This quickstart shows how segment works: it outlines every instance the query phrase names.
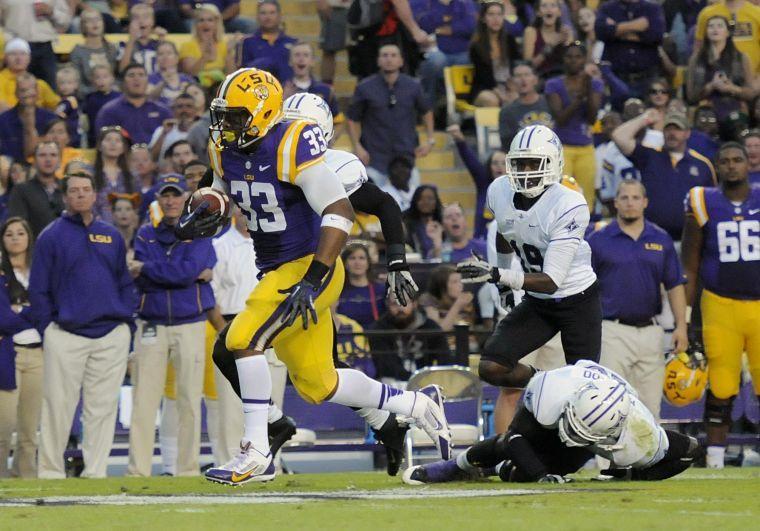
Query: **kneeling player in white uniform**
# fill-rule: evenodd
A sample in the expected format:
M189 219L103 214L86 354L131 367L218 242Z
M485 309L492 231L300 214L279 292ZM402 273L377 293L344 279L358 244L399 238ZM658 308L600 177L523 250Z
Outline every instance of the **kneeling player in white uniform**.
M689 467L702 450L695 438L661 428L649 411L638 399L635 390L619 375L591 361L581 360L574 365L539 373L530 380L524 395L524 401L506 433L489 438L471 447L454 459L410 468L404 475L404 481L410 484L443 482L496 473L505 481L524 482L566 482L564 476L577 471L595 454L610 460L611 468L602 474L612 477L643 480L662 480L678 474Z
M487 206L493 212L498 232L496 242L498 268L478 258L457 264L464 281L470 283L487 281L517 290L525 289L525 297L498 325L484 346L479 368L481 378L494 386L523 388L536 371L530 366L518 363L520 359L542 346L559 332L567 364L584 358L598 361L601 347L601 304L596 277L591 265L591 249L583 237L591 214L582 194L560 184L564 165L562 145L555 133L545 126L535 125L521 129L513 139L506 161L507 174L494 180L487 191ZM523 271L509 270L513 252L519 257Z
M327 149L325 153L325 164L338 175L354 210L378 216L386 244L388 279L388 288L402 305L406 305L407 300L416 297L418 289L409 271L405 256L404 233L400 208L393 198L369 181L364 164L354 155L343 150ZM397 419L394 413L372 408L363 408L356 411L373 429L375 437L386 449L388 475L396 475L403 459L405 435L409 425ZM299 92L283 102L283 120L304 120L316 123L322 130L329 146L334 135L333 117L329 107L319 95ZM229 380L234 391L240 396L240 387L234 355L225 348L226 327L215 345L213 359L222 374ZM270 441L273 453L295 433L295 425L292 419L286 418L274 403L270 403L269 418L284 419L269 424ZM334 362L338 368L350 368L335 356Z

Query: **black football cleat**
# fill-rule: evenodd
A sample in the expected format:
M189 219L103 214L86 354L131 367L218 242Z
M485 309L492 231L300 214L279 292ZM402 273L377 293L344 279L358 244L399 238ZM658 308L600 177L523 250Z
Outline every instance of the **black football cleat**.
M409 424L401 423L397 420L396 415L391 413L381 428L377 429L373 429L374 436L378 442L382 443L386 450L387 464L387 473L391 476L396 476L399 470L403 460L406 434L409 428Z
M296 432L296 422L290 417L283 415L284 416L274 422L268 424L268 436L271 454L273 458L284 444L293 437Z

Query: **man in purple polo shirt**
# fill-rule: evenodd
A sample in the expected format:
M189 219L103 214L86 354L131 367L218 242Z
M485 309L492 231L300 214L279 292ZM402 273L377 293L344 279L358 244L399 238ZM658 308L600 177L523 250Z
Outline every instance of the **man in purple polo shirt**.
M123 95L111 101L102 107L98 114L95 125L97 131L106 126L118 125L127 130L133 143L149 143L154 132L166 120L172 118L172 113L170 109L159 103L148 100L147 95L148 80L145 66L136 63L128 66L125 71L122 87Z
M676 327L672 335L673 351L684 352L688 345L685 309L684 277L673 241L665 231L643 218L648 201L645 186L635 179L624 179L619 185L614 202L618 216L610 224L589 236L588 242L592 250L592 266L600 282L603 314L601 364L623 376L638 391L640 400L659 419L665 365L662 348L664 330L654 319L662 310L660 285L664 285L675 319Z
M5 155L17 160L22 160L33 154L39 139L42 130L46 128L49 123L57 117L54 113L37 106L38 87L36 78L32 74L24 73L18 76L16 82L16 95L18 102L16 106L0 114L0 154Z
M258 4L257 19L260 28L251 36L243 40L240 58L240 67L253 67L265 70L271 73L283 84L293 76L293 72L289 62L291 47L299 40L286 34L281 29L282 15L280 6L277 0L260 0Z
M636 138L639 131L658 121L658 111L651 109L639 116L624 123L613 131L612 138L624 156L628 158L641 175L641 181L648 191L649 199L645 214L647 218L667 231L674 241L680 241L685 219L679 212L683 199L691 188L695 186L715 187L716 180L714 168L709 160L695 151L687 148L687 142L690 135L690 128L685 115L675 112L667 113L664 122L664 147L660 150L646 147Z

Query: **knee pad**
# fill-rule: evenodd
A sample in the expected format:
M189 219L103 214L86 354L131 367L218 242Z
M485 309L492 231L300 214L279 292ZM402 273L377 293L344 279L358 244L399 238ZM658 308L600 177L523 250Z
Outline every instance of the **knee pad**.
M233 352L228 349L226 345L226 339L230 324L228 323L220 333L213 347L212 359L217 368L230 383L237 396L241 398L241 394L236 362Z
M735 396L724 399L719 399L708 389L705 403L704 420L707 425L718 427L719 426L729 426L731 422L731 417L732 407Z

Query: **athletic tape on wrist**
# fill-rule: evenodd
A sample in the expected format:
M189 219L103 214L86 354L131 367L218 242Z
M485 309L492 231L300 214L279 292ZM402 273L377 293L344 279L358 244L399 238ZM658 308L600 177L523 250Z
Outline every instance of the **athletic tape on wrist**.
M344 232L347 234L350 234L353 227L353 221L350 220L342 216L335 214L326 214L322 216L321 227L330 227L335 228Z

